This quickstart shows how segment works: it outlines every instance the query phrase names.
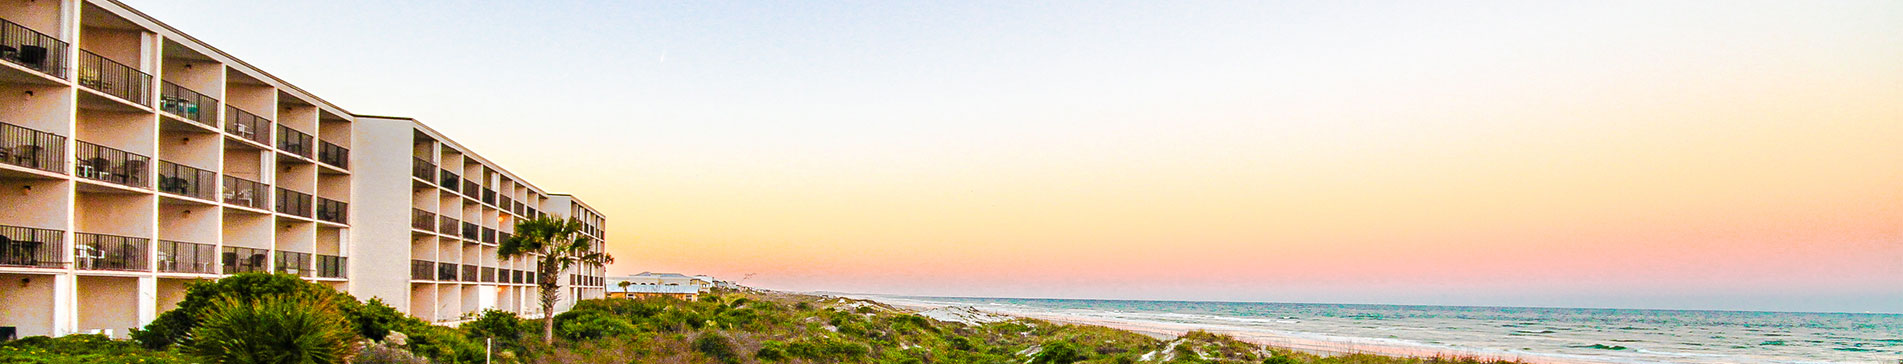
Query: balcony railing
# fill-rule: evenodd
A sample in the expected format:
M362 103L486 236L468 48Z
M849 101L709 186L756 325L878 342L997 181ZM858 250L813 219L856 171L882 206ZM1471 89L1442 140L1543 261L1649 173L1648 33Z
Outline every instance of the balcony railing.
M436 280L443 281L457 281L458 265L453 263L438 263L436 275Z
M424 181L434 181L433 175L437 169L436 165L421 157L413 157L413 176Z
M468 282L478 282L480 277L478 271L479 267L475 265L461 265L461 281Z
M485 204L495 205L497 201L496 202L497 195L496 191L488 189L484 189L482 193L482 202L487 203Z
M158 248L158 270L162 272L208 274L216 274L217 249L214 245L174 241L160 240Z
M461 238L473 241L479 241L480 237L479 229L479 225L468 222L462 222Z
M505 195L500 197L500 201L497 205L497 207L505 212L510 213L515 213L511 209L513 205L513 200Z
M161 160L159 164L159 176L158 181L159 191L162 192L208 200L214 200L216 195L214 194L215 184L218 179L217 173Z
M478 199L481 195L480 185L473 181L467 180L462 180L462 187L461 191L463 195L472 199Z
M317 156L318 162L344 169L348 169L349 151L348 149L326 141L319 141L319 147Z
M139 105L150 105L148 92L152 76L133 68L83 49L80 51L78 80L80 85Z
M67 70L67 50L68 44L56 38L0 18L0 59L36 70L58 78L65 78Z
M279 187L275 199L277 212L290 215L304 217L312 217L312 196L304 193Z
M0 163L8 164L58 173L65 173L65 164L66 138L62 136L6 123L0 123Z
M457 229L462 225L457 219L446 216L439 217L438 233L446 235L456 236L458 232Z
M279 125L277 129L277 148L288 153L306 158L313 158L313 144L314 138L309 134L305 133L284 125Z
M497 269L492 267L481 267L481 282L492 283L497 282L496 278Z
M267 269L267 255L269 251L265 249L234 247L223 247L222 252L222 266L224 274L263 272Z
M485 243L490 243L492 244L497 243L496 236L497 238L497 231L493 229L489 228L483 228L481 234L481 241Z
M460 184L461 178L460 176L445 169L446 170L440 170L440 175L438 183L442 187L451 191L458 191Z
M433 280L436 268L436 263L425 260L413 260L411 268L411 279L416 280Z
M219 100L168 81L162 81L160 93L160 109L177 116L216 128L217 124L216 111L219 105Z
M94 144L79 140L77 151L77 163L75 173L78 177L139 188L149 188L148 174L150 159L146 156Z
M316 218L319 220L332 222L342 224L348 224L347 219L347 203L323 198L318 198L316 208Z
M328 255L317 255L316 268L317 277L324 278L346 278L347 266L347 257Z
M226 203L259 209L264 209L268 208L266 204L267 199L266 195L267 191L265 184L232 176L226 174L222 193L223 199Z
M90 233L75 233L74 249L76 268L84 270L103 270L140 271L149 270L146 257L150 239Z
M270 145L270 128L273 124L272 121L235 107L227 106L225 131L235 136L266 145Z
M312 275L311 264L311 254L307 253L287 251L277 251L275 261L275 272L280 273L288 273L303 277L308 277Z
M428 231L435 229L436 225L436 215L433 213L419 209L413 208L412 215L412 226L414 229Z
M0 266L15 266L49 268L63 268L70 256L65 248L64 235L61 231L55 230L13 226L0 226Z

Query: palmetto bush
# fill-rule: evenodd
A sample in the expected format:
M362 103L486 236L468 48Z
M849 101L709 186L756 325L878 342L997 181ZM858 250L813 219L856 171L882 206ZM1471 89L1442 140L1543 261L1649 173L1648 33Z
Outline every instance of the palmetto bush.
M266 295L253 299L228 297L215 301L192 334L193 339L185 349L192 354L220 363L241 364L311 363L316 364L343 363L354 354L359 336L329 296L305 294Z

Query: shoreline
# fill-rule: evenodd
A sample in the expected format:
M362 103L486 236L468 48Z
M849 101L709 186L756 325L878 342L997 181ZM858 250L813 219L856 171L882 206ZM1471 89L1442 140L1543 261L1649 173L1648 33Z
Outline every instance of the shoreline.
M1624 364L1653 363L1648 361L1618 360L1614 358L1590 358L1559 354L1504 352L1482 349L1451 347L1387 339L1334 336L1314 333L1282 332L1214 324L1190 324L1116 319L1038 312L1003 311L966 305L959 305L863 294L812 293L872 301L914 311L921 311L949 307L967 307L986 314L1034 319L1067 324L1098 326L1133 332L1165 340L1196 330L1231 336L1241 341L1320 355L1368 354L1397 357L1468 357L1491 360L1497 359L1534 364Z

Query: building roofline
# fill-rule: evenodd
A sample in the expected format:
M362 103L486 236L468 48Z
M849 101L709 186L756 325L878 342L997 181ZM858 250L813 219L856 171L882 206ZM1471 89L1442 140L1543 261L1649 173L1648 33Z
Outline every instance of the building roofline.
M265 70L193 36L131 6L117 0L96 0L110 3L144 19L177 35L222 56L247 69L279 83L286 87L340 112L346 115L355 115L339 105L321 97Z

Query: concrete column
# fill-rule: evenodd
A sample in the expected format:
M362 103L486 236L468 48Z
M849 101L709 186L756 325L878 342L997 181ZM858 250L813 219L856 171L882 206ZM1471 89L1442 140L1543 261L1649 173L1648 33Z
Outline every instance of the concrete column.
M52 336L62 336L78 332L78 317L77 282L76 275L69 273L61 273L53 276L54 282L54 304Z
M158 282L156 277L148 276L138 278L138 286L137 321L139 327L143 327L155 320L157 315L158 287Z

